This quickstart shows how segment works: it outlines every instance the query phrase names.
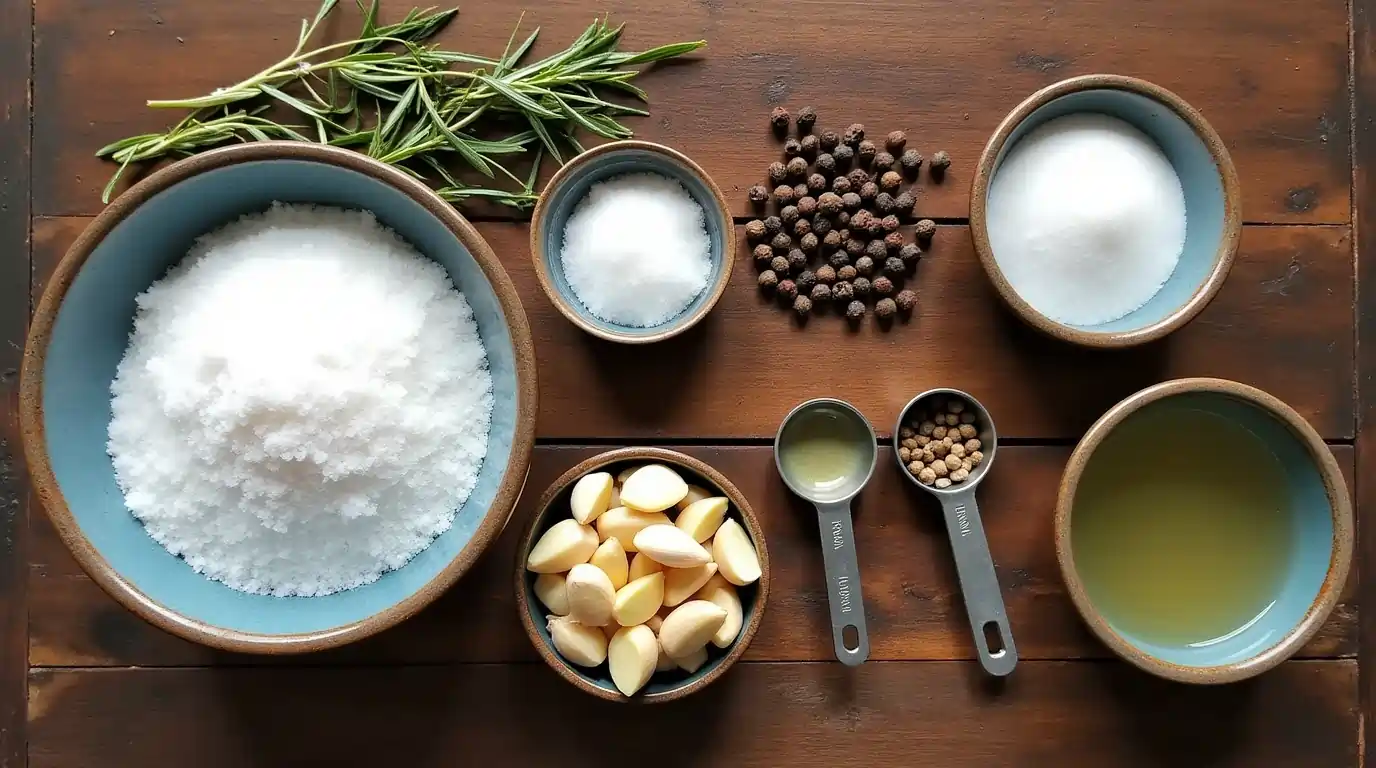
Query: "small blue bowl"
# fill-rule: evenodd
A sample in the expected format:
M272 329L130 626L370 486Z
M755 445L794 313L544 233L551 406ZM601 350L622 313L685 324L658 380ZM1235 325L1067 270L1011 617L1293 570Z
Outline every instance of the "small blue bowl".
M1240 187L1236 171L1221 138L1199 112L1172 92L1140 79L1115 75L1095 74L1069 78L1034 93L1005 117L985 147L974 175L971 193L970 231L983 267L1004 301L1028 324L1056 338L1086 347L1117 348L1134 346L1161 338L1187 323L1202 310L1219 290L1231 267L1241 232ZM1157 293L1140 308L1119 319L1092 326L1066 324L1055 321L1033 308L1013 289L997 263L987 228L986 208L989 189L1008 151L1025 135L1050 120L1076 113L1101 113L1124 120L1155 140L1172 165L1184 191L1187 219L1185 244L1175 271Z
M729 205L720 189L700 166L676 150L650 142L627 140L601 145L580 154L562 167L549 181L534 210L531 229L531 251L540 285L558 310L576 326L595 336L615 342L637 344L660 341L682 333L705 317L725 291L734 264L736 239ZM653 327L624 326L598 318L580 302L564 275L561 256L565 223L593 184L628 173L654 173L679 181L704 211L704 221L709 238L712 274L706 287L679 315Z
M536 377L531 332L513 284L477 231L427 187L386 165L345 150L301 143L261 142L212 151L174 164L129 189L94 220L57 266L38 307L25 353L20 392L23 445L36 492L61 536L85 571L117 600L157 626L190 640L231 651L266 653L304 652L337 646L371 635L416 613L462 576L506 524L524 483L532 448L536 405ZM248 213L264 210L275 201L311 203L367 210L444 268L472 306L494 380L494 406L488 449L476 486L450 528L404 566L367 585L322 597L279 597L242 593L205 577L155 542L125 505L106 448L112 380L126 348L136 312L135 298L182 258L197 237Z
M1204 684L1230 682L1255 676L1289 658L1316 634L1338 602L1347 579L1354 545L1353 512L1346 485L1336 461L1313 428L1291 408L1265 392L1232 381L1198 378L1169 381L1140 391L1114 406L1090 428L1071 456L1060 485L1055 520L1057 554L1066 587L1079 613L1093 632L1118 655L1146 671L1171 680ZM1168 645L1133 635L1122 626L1130 607L1116 606L1117 618L1096 605L1097 586L1076 563L1074 497L1096 453L1127 420L1146 419L1180 409L1225 419L1246 429L1262 441L1282 468L1288 494L1289 550L1271 593L1269 607L1236 631L1206 643ZM1258 472L1275 470L1271 467L1257 467Z

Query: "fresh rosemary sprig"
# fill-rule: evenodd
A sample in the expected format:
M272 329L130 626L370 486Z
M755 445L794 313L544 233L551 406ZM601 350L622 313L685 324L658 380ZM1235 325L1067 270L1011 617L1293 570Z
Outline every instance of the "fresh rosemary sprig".
M325 0L312 21L302 20L297 44L288 57L242 81L196 98L148 101L148 107L191 110L187 116L164 132L132 136L102 147L96 154L120 164L101 195L106 203L129 165L162 158L186 156L225 143L286 139L354 148L419 178L435 177L440 196L454 203L480 198L522 210L533 206L538 196L535 186L544 156L562 165L565 152L583 150L574 134L579 130L615 140L633 135L617 118L646 111L606 99L603 94L618 93L646 102L647 93L630 83L639 71L625 68L680 56L702 47L706 41L675 43L636 53L616 51L622 29L596 19L566 50L531 64L521 64L540 32L538 28L518 44L519 21L500 59L444 50L424 42L451 21L459 11L413 10L396 24L378 25L376 0L366 7L358 0L364 26L356 39L306 48L339 0ZM467 185L450 170L454 157L484 177L511 183L491 187ZM513 174L501 159L533 153L532 166L523 179ZM302 124L280 124L264 113L279 104L300 116Z

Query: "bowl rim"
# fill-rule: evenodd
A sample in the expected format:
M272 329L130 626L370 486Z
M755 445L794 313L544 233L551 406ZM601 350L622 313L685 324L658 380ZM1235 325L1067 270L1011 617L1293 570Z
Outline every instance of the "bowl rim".
M1241 235L1241 190L1238 175L1229 153L1221 138L1201 113L1172 91L1142 79L1115 74L1086 74L1065 79L1034 92L1007 114L990 137L978 161L971 186L969 227L976 252L987 275L1002 299L1022 321L1045 334L1069 343L1092 348L1128 348L1160 339L1188 323L1215 297L1229 273ZM1092 90L1118 90L1144 96L1166 107L1187 123L1208 149L1222 181L1224 204L1224 226L1211 271L1189 299L1163 319L1136 330L1103 332L1080 329L1053 320L1034 308L1014 290L995 260L988 234L986 217L987 195L997 160L1013 132L1032 113L1055 100L1074 93Z
M1134 393L1113 406L1090 427L1071 454L1059 484L1054 520L1056 553L1063 580L1078 613L1095 635L1117 655L1148 673L1183 683L1212 684L1233 682L1249 678L1273 668L1291 656L1316 634L1340 599L1347 580L1354 548L1354 521L1352 505L1341 470L1322 438L1301 415L1281 400L1260 389L1229 380L1210 378L1183 378L1160 383ZM1278 418L1308 451L1323 482L1333 518L1333 536L1329 568L1313 602L1299 622L1272 646L1246 660L1210 666L1187 666L1168 662L1142 651L1109 626L1090 601L1074 563L1070 537L1073 501L1081 476L1093 452L1121 422L1151 403L1188 393L1215 393L1244 401Z
M494 252L472 224L424 184L383 163L348 150L303 142L268 141L217 148L176 162L154 172L118 196L83 231L56 266L33 316L23 358L20 389L21 438L33 489L57 532L82 569L112 597L148 622L179 637L225 651L266 654L305 653L336 647L365 638L399 623L419 612L467 572L507 524L525 483L533 447L538 391L532 333L517 291ZM116 571L86 537L66 503L48 458L43 413L44 367L50 336L65 295L85 262L109 233L151 197L180 182L205 172L241 163L274 160L296 160L336 166L364 174L407 195L448 228L473 256L495 293L508 322L513 348L517 387L517 419L507 465L492 502L471 538L453 559L427 583L401 601L364 619L310 632L282 634L248 632L215 626L179 613L153 599Z
M553 481L539 499L516 548L514 579L517 612L527 636L543 661L564 679L584 692L605 700L636 704L664 703L685 697L713 683L742 657L761 624L767 601L770 579L770 563L762 527L758 517L743 494L726 476L705 462L683 453L665 448L632 446L603 452L580 461ZM616 463L647 460L668 463L688 469L715 485L736 507L757 551L761 568L752 614L728 652L710 669L699 677L667 691L626 697L618 691L604 689L588 682L543 639L531 618L526 583L526 559L533 544L537 528L552 503L562 495L572 483L586 474Z
M721 189L704 169L685 154L662 144L640 140L629 139L610 142L585 150L558 169L544 187L533 210L530 229L530 251L536 275L543 291L558 311L578 328L592 335L609 341L627 344L649 344L679 335L700 322L715 306L724 293L733 273L736 245L734 222L729 205ZM584 166L602 156L630 149L648 151L665 157L682 166L700 179L712 193L723 228L722 268L715 284L708 287L709 297L697 311L662 326L663 330L648 334L631 334L608 330L589 322L582 314L582 308L573 306L556 288L542 254L542 244L547 238L545 222L548 202L554 192Z

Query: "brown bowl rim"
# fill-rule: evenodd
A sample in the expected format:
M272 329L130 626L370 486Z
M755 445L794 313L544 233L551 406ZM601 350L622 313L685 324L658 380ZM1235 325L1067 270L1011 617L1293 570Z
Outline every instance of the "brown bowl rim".
M742 657L760 626L766 606L770 580L770 563L762 527L756 514L746 498L724 474L701 460L680 452L662 448L632 446L604 452L579 462L550 484L538 501L517 546L514 568L517 612L526 634L544 662L564 679L584 692L605 700L636 704L658 704L680 699L698 691L715 681ZM539 633L532 619L526 589L526 558L533 544L536 530L551 504L560 497L570 484L587 473L618 463L646 460L664 462L684 467L712 483L736 506L757 550L761 567L752 614L728 652L714 667L699 677L667 691L626 697L618 691L605 689L588 682L551 648Z
M532 333L517 291L493 251L472 224L424 184L383 163L349 150L302 142L268 141L215 149L177 162L154 172L121 194L92 221L57 264L34 314L23 358L20 391L21 438L35 493L62 540L84 571L118 602L152 624L179 637L224 651L266 654L306 653L336 647L368 637L403 621L423 609L468 571L508 522L524 484L532 454L538 393ZM472 254L494 291L507 318L513 345L517 383L517 418L508 463L492 503L470 540L448 565L417 591L385 610L359 621L306 633L272 634L230 630L190 618L153 600L115 570L85 537L61 493L47 455L43 411L43 374L48 342L64 297L85 262L110 231L147 200L171 186L204 172L241 163L270 160L301 160L337 166L359 172L401 191L442 222Z
M977 164L971 186L969 227L976 252L985 271L1000 297L1022 321L1045 334L1069 343L1092 348L1127 348L1147 343L1164 337L1186 324L1205 308L1218 292L1231 269L1241 235L1241 195L1239 178L1227 148L1216 131L1201 113L1172 91L1139 78L1109 74L1087 74L1063 80L1036 91L1009 112L990 137ZM1147 97L1168 108L1185 121L1208 148L1222 180L1224 203L1224 226L1212 269L1190 299L1165 318L1148 326L1130 331L1099 332L1083 330L1057 322L1038 311L1016 293L997 264L989 241L986 219L987 194L997 160L1013 131L1034 111L1063 96L1086 90L1121 90Z
M1169 680L1198 684L1215 684L1241 681L1273 668L1296 652L1316 634L1340 599L1349 572L1354 546L1354 521L1351 501L1338 463L1313 427L1291 407L1265 391L1233 381L1213 378L1185 378L1165 382L1137 391L1112 407L1090 427L1070 457L1059 486L1054 521L1057 558L1065 585L1078 613L1094 634L1117 655L1144 671ZM1147 405L1176 395L1201 392L1217 393L1247 402L1277 417L1308 450L1322 478L1332 511L1334 531L1329 569L1315 599L1301 620L1279 641L1261 653L1243 661L1196 668L1166 662L1135 647L1109 626L1090 601L1076 569L1070 539L1071 519L1074 496L1086 464L1096 448L1124 420Z
M735 227L730 207L721 189L703 168L682 152L658 143L629 139L606 143L584 151L559 168L545 186L538 199L532 215L530 233L530 252L537 278L543 291L558 311L574 325L593 336L614 342L628 344L647 344L665 340L683 333L700 322L717 304L730 281L734 266L736 247ZM706 302L695 312L674 322L663 330L652 334L638 335L609 331L590 323L556 288L543 258L541 244L546 239L545 224L545 207L553 191L566 182L576 170L601 156L626 149L638 149L662 155L681 165L700 178L712 192L723 227L723 266Z

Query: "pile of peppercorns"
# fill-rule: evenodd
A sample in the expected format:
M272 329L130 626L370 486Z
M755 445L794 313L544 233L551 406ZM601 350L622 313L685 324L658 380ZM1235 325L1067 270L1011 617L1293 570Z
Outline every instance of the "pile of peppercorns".
M787 109L776 107L771 114L771 127L784 140L785 161L771 163L767 172L774 191L761 184L749 189L749 199L758 211L765 214L772 196L777 212L749 222L746 231L763 290L775 292L781 305L791 307L801 319L833 302L851 322L859 322L867 312L867 301L874 300L874 314L882 320L911 315L917 299L914 290L900 289L930 245L937 228L930 218L916 221L914 243L905 242L899 227L915 218L916 186L903 189L904 181L915 181L925 160L916 149L906 149L907 137L901 130L888 133L882 150L865 136L864 125L852 124L842 135L830 130L814 136L816 110L805 106L796 117L797 137L788 136L793 121ZM927 164L932 179L940 182L951 162L948 153L938 150ZM813 257L821 258L822 265L812 269Z
M900 428L899 460L920 483L942 489L964 482L985 457L979 435L981 425L973 409L962 398L953 396L948 399L938 398L922 401L908 416L907 423Z

